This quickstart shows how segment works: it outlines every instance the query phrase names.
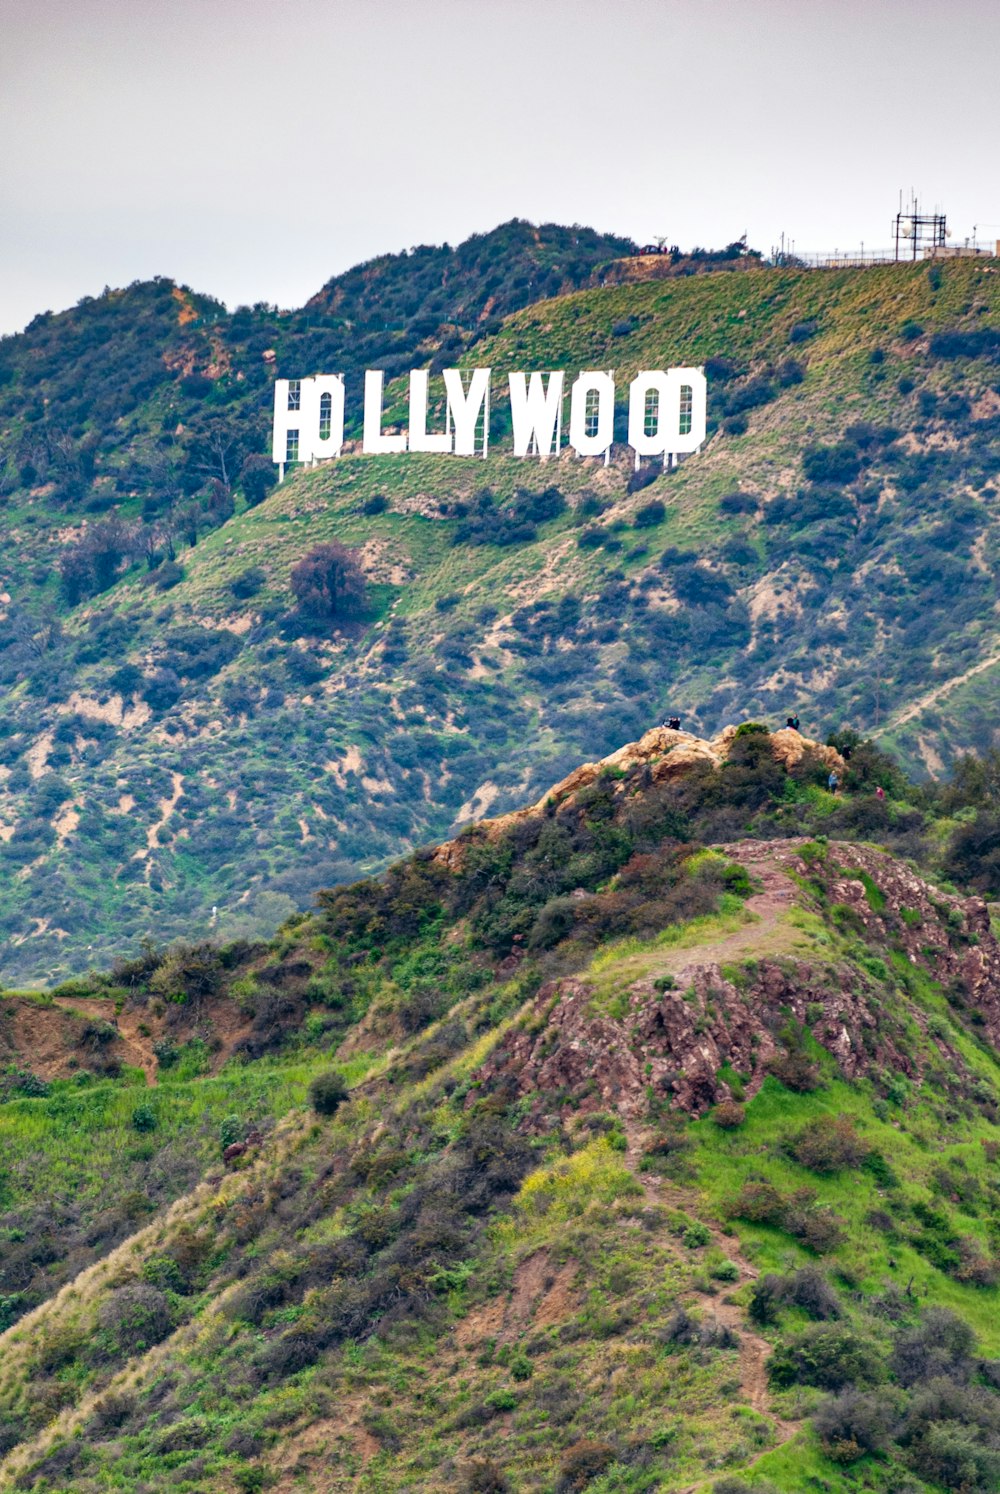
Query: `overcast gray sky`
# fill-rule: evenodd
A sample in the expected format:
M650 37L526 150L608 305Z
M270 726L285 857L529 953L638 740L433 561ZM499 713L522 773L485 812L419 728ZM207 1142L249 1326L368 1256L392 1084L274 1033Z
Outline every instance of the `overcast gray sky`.
M247 0L0 0L0 333L20 329L37 311L62 308L103 288L162 273L235 304L260 300L299 305L332 274L372 255L427 242L454 242L513 216L587 224L633 236L718 246L746 231L765 252L784 230L802 250L885 244L900 185L945 208L956 236L1000 237L1000 177L996 161L1000 4L989 0L698 0Z

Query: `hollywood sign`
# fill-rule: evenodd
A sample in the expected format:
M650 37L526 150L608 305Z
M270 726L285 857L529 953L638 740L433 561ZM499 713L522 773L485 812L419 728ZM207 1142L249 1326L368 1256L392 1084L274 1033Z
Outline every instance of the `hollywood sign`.
M445 410L442 428L428 430L429 373L415 369L409 375L408 430L384 430L383 371L370 370L365 373L362 450L372 455L417 452L486 457L488 452L491 369L444 369ZM667 466L701 446L706 436L707 384L702 368L686 367L641 372L629 383L628 438L638 468L641 459L660 457ZM286 463L313 463L339 456L344 442L345 384L339 374L275 381L272 456L283 474ZM515 457L558 455L563 445L564 371L513 373L507 375ZM580 372L569 389L568 443L577 456L609 458L614 433L615 382L612 372Z

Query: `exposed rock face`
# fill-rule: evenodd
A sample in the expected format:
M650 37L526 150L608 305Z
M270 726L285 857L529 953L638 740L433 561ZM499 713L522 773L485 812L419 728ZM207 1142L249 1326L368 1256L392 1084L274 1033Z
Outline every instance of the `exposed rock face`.
M635 980L626 993L628 1013L621 1017L622 996L617 997L614 1016L586 980L575 978L549 983L538 993L531 1018L508 1034L476 1076L485 1087L503 1081L522 1095L535 1094L535 1122L551 1110L554 1093L569 1092L580 1111L614 1109L636 1121L648 1113L650 1093L691 1114L700 1114L732 1093L719 1071L727 1065L745 1078L748 1098L758 1090L772 1062L795 1047L795 1034L807 1032L833 1057L846 1079L889 1073L919 1080L922 1058L907 1036L901 1012L873 961L895 950L961 999L996 1047L1000 1041L1000 946L991 932L984 902L941 894L893 858L866 846L834 842L821 862L802 859L802 842L743 842L723 849L755 870L766 859L772 877L778 870L823 881L834 920L871 943L872 970L834 958L828 963L760 957L736 970L706 949L674 963L668 977ZM949 1065L962 1069L960 1056L936 1039ZM924 1012L911 1004L908 1012L925 1028Z
M906 955L911 964L924 968L945 990L958 996L964 1006L974 1013L993 1047L1000 1047L1000 944L992 932L988 907L983 898L956 896L939 891L898 860L868 846L839 842L830 845L828 864L828 885L831 902L849 910L868 940L885 952L894 947ZM873 908L866 885L852 871L867 875L885 900L884 909Z
M648 1091L672 1100L674 1106L696 1116L731 1094L728 1084L717 1076L725 1064L749 1078L745 1092L750 1098L760 1086L771 1062L784 1048L777 1034L792 1021L807 1029L836 1059L845 1077L854 1078L877 1067L918 1077L917 1066L902 1045L905 1035L881 1008L876 988L858 990L849 971L834 972L793 963L785 967L762 961L749 984L734 985L715 963L695 969L686 988L657 992L652 983L641 981L632 985L630 1016L619 1020L594 1012L592 990L579 980L567 980L544 986L535 1003L539 1025L514 1030L477 1075L487 1086L494 1078L512 1081L521 1095L537 1093L537 1114L550 1110L553 1092L569 1091L579 1111L613 1109L634 1120L648 1112Z
M557 784L534 805L479 823L489 838L498 837L518 822L542 815L548 806L563 804L581 790L592 785L605 769L627 772L636 767L649 767L652 782L657 783L680 777L701 764L717 770L727 761L739 727L732 725L726 727L719 736L708 740L665 727L657 727L644 734L638 742L627 744L600 761L582 765ZM788 727L769 734L774 756L787 768L795 766L808 751L843 776L847 765L835 749L812 740ZM435 860L453 870L461 865L462 843L460 839L442 844L435 853Z

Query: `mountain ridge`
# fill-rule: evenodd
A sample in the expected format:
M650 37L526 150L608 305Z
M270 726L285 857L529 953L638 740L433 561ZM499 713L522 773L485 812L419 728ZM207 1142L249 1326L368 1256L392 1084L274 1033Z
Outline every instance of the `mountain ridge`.
M842 742L843 751L749 722L710 745L660 728L570 777L524 815L465 829L444 857L428 846L370 881L325 891L315 915L295 917L269 945L155 949L47 998L69 1027L73 1002L153 1045L158 1083L125 1064L115 1079L73 1070L0 1105L7 1173L0 1208L0 1309L13 1319L0 1339L0 1488L149 1494L171 1481L195 1490L538 1489L807 1490L987 1491L1000 1464L996 1298L1000 1288L1000 1200L995 1133L1000 1111L1000 947L984 900L949 889L885 850L835 833L853 822L911 846L899 769L870 745ZM787 814L784 836L719 838L731 810L759 829ZM831 761L845 769L841 795L825 787ZM250 1040L234 1055L227 1012Z

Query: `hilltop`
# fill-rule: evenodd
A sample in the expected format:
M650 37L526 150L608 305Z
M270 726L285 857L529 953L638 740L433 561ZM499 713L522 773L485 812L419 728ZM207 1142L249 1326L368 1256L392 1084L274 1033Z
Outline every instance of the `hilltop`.
M275 1490L714 1490L718 1493L991 1490L1000 1470L1000 1205L995 1128L1000 1111L1000 950L986 904L884 848L915 841L898 769L869 745L823 743L747 722L711 741L660 729L569 775L532 805L414 854L376 879L323 891L317 912L293 919L271 944L156 948L49 995L0 999L4 1040L21 1065L0 1108L5 1164L0 1352L1 1489ZM27 1000L65 1040L63 1061L31 1074L18 1029ZM882 847L843 836L859 824L877 825ZM830 768L842 775L846 795L827 792Z
M165 937L256 937L308 902L315 885L353 878L480 815L514 809L584 758L598 758L674 711L706 737L745 714L776 722L795 711L819 739L846 727L877 734L916 773L941 777L967 750L987 751L997 732L995 677L1000 650L995 608L999 308L995 264L981 261L822 272L758 268L616 284L616 241L516 225L472 249L420 252L346 276L301 313L223 309L167 282L108 295L0 344L7 531L0 858L7 981L54 981L103 961L155 925ZM508 368L615 367L621 390L637 368L692 361L707 367L713 432L704 450L673 473L633 469L619 449L607 468L572 459L517 462L504 453L509 411L496 400L490 462L412 455L404 459L348 456L275 487L261 452L272 375L325 367L441 365L446 360ZM357 551L368 583L364 611L350 620L304 618L290 590L291 570L316 545L334 539ZM431 276L453 287L458 342L418 326ZM393 310L393 360L374 355L381 333L367 288ZM488 280L534 254L537 274L519 270L491 310ZM74 421L61 446L52 429L56 409ZM390 413L403 397L399 381L389 384Z

